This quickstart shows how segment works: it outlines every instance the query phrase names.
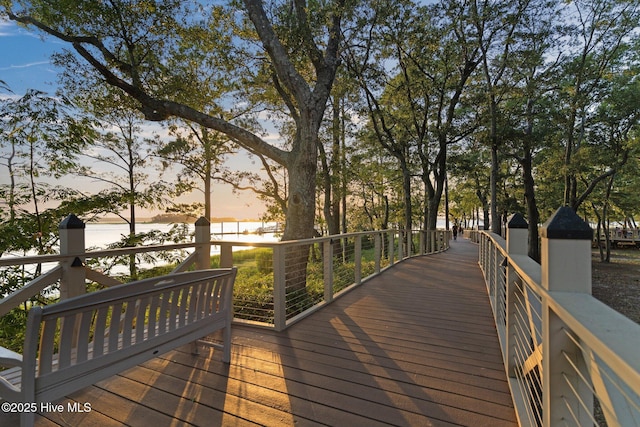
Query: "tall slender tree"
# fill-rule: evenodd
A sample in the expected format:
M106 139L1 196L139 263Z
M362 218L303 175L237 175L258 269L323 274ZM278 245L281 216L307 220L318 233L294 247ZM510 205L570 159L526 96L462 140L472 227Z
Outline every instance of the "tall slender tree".
M571 4L569 25L567 29L567 60L563 61L564 67L564 76L557 100L558 105L562 105L564 156L563 162L564 188L563 203L577 210L585 198L579 194L579 181L578 169L580 161L578 154L582 148L589 123L590 113L598 103L600 90L606 77L619 62L622 57L625 42L637 32L640 15L640 4L623 0L602 1L598 0L573 0Z
M1 237L0 253L9 250L35 250L38 254L51 253L56 242L55 233L59 218L50 218L45 205L50 202L59 202L66 199L78 196L80 192L65 187L48 183L46 178L59 178L68 173L75 167L80 152L86 145L91 134L87 122L72 115L70 106L67 100L53 98L40 91L29 90L20 98L9 98L0 103L0 159L8 177L8 183L0 186L8 208L7 217L3 219ZM25 241L19 235L29 236Z
M224 134L186 122L184 127L176 125L170 127L170 133L173 137L169 142L157 141L159 146L156 152L163 164L164 168L182 167L178 172L178 180L187 188L194 188L201 192L203 196L202 200L204 208L203 216L209 220L212 216L212 183L224 173L223 164L225 156L235 152L235 147L227 139Z

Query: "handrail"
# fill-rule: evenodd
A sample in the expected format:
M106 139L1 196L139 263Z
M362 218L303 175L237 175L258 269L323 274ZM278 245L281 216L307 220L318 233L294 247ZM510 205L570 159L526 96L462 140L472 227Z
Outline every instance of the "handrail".
M512 395L520 424L553 427L557 425L577 425L640 426L640 359L637 354L640 341L640 326L583 291L585 279L590 284L590 272L576 271L563 272L564 277L575 275L577 283L554 283L554 262L562 262L565 270L572 267L570 253L583 251L578 246L587 244L586 265L591 266L590 241L566 240L559 241L543 236L543 264L538 264L526 255L527 234L525 230L507 229L507 240L490 232L478 232L479 260L491 301ZM561 244L566 257L552 257L553 244ZM594 411L594 398L601 411ZM574 252L570 246L578 245Z
M587 347L611 361L614 371L628 382L636 385L635 389L640 394L640 359L638 355L638 341L629 343L630 338L639 336L640 326L628 318L593 297L584 294L578 295L570 293L552 292L549 296L549 304L551 309L564 319L571 329ZM611 324L617 325L611 329Z
M113 249L60 254L35 255L15 257L0 257L0 267L43 263L60 262L78 257L91 258L102 258L136 254L193 248L199 245L199 243L181 243L177 244L139 246ZM282 247L302 245L328 241L337 237L344 238L369 235L376 233L384 234L394 230L384 230L364 232L354 232L337 235L323 236L305 239L281 241L282 242L247 242L228 240L212 240L208 243L215 246L231 245L241 247L271 248L274 246L282 246ZM422 230L412 230L412 232L426 232Z
M112 257L142 253L166 251L193 248L199 243L181 243L179 244L157 245L138 246L132 247L81 252L77 252L66 254L35 255L20 257L10 257L0 258L0 267L9 266L34 264L56 262L64 261L78 257L83 258L101 258ZM218 244L220 241L212 241L211 244ZM246 246L256 246L257 244L249 244ZM237 242L241 244L246 242Z
M62 268L58 266L53 269L36 278L23 287L13 292L0 300L0 316L3 316L24 301L41 292L47 287L59 280L61 277Z
M251 247L263 249L250 264L259 268L262 274L247 274L252 277L261 276L259 283L243 284L243 266L236 281L235 313L236 321L282 330L397 262L412 256L447 250L451 236L450 232L441 230L421 231L384 230L359 232L282 242L241 242L222 240L212 240L208 221L196 223L196 242L188 243L144 246L93 251L81 251L84 244L84 227L65 231L70 235L61 234L61 248L64 238L77 244L67 245L68 251L60 254L0 259L0 267L49 263L60 263L57 267L61 296L73 296L86 292L86 281L91 280L109 287L120 282L116 279L84 266L84 259L99 259L145 253L194 249L170 274L184 271L194 265L196 269L211 268L210 249L213 245L221 248L219 267L234 267L234 247ZM4 314L33 295L26 295L29 284L18 291L23 298L20 302L16 297L0 299L0 309ZM304 263L296 265L285 255L295 247L308 251L309 257ZM294 283L296 277L305 280L304 291Z

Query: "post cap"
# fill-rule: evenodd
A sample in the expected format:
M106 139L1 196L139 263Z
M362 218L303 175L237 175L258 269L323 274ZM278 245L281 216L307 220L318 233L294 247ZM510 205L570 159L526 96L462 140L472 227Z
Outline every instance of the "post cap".
M523 215L519 213L514 213L516 214L511 215L509 219L507 224L507 228L512 229L528 229L528 223L525 219Z
M557 239L593 240L593 231L589 224L580 218L570 206L562 206L542 225L540 236L544 238Z
M206 218L203 216L202 216L195 222L195 226L205 226L210 225L210 221Z
M74 214L69 214L59 225L59 230L66 229L85 229L86 226L85 223Z

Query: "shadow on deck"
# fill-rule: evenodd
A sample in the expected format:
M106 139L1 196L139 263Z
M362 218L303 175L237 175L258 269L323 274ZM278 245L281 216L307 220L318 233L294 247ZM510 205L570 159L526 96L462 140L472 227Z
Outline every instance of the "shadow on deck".
M477 261L477 247L465 240L452 241L450 250L446 253L410 259L368 281L328 306L281 333L235 325L233 332L232 361L228 367L221 362L219 353L206 349L198 356L192 356L186 346L72 395L62 403L63 413L45 413L35 421L37 426L181 426L258 425L281 426L299 425L362 426L389 425L418 426L462 425L469 426L515 426L516 422L488 297ZM67 405L72 402L89 403L92 411L85 413L70 412Z

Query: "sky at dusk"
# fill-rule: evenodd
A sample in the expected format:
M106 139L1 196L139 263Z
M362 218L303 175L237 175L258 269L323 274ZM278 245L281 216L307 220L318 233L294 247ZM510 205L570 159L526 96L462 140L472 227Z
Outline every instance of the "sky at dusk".
M10 22L0 20L0 79L7 84L15 96L21 96L29 89L36 89L54 95L56 90L57 78L57 71L50 61L51 54L64 48L65 43L53 38L44 38ZM262 202L251 191L244 191L234 195L231 186L224 184L214 184L212 217L233 217L239 219L250 219L259 218L263 213L265 209ZM244 154L238 154L229 159L228 165L235 170L256 170L260 169ZM180 200L180 202L200 201L201 193L195 193ZM0 169L0 181L6 182L8 178L6 169ZM158 212L144 211L141 216L152 216ZM62 185L72 185L75 179L67 179ZM0 97L5 97L9 94L0 92ZM153 130L153 124L149 124L149 131Z
M22 95L28 89L36 89L51 93L55 92L56 72L50 62L50 55L57 49L62 48L62 43L54 40L44 40L40 37L10 22L0 21L0 79L5 81L15 94Z

